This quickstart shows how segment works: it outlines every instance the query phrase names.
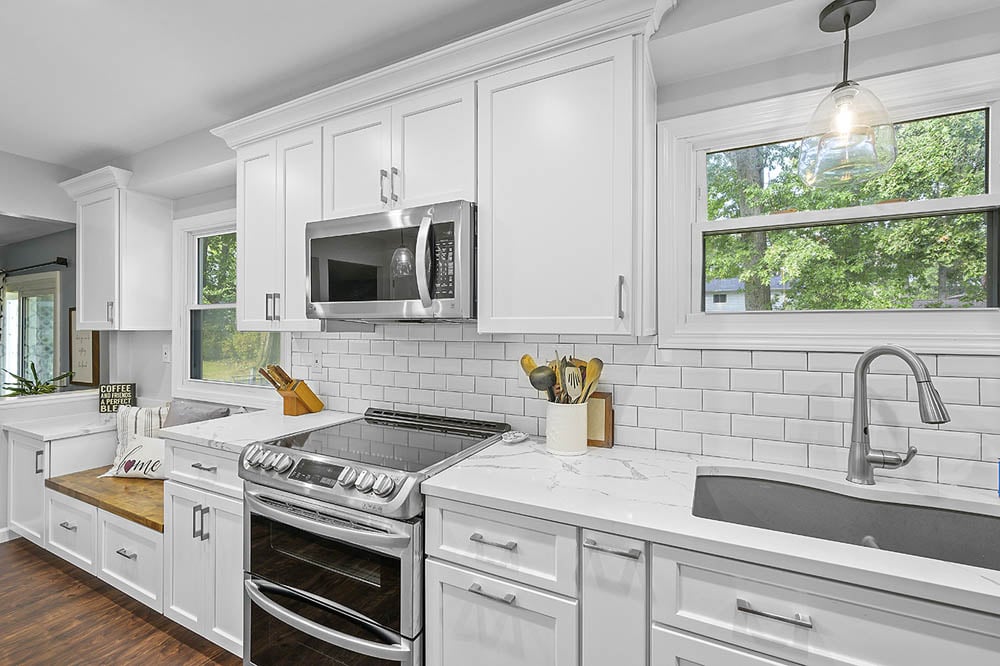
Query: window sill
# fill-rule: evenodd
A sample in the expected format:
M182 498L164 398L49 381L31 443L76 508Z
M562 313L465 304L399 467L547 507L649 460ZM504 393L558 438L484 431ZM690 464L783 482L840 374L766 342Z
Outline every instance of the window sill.
M272 389L265 387L257 387L233 385L229 386L223 384L208 382L186 382L174 389L174 397L195 400L262 409L280 407L282 403L281 397Z
M721 313L715 314L697 313L689 314L680 322L661 322L658 347L668 349L708 349L814 351L863 351L873 345L890 342L908 347L919 353L992 355L1000 353L1000 310L902 311L798 312Z

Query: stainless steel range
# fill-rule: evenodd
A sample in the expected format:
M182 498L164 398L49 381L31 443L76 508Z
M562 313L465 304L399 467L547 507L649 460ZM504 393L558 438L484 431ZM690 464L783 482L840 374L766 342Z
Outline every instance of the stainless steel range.
M422 662L423 499L419 482L496 441L509 425L372 409L358 419L294 437L254 444L245 449L240 459L240 475L245 481L245 664L260 666L275 664L390 665L420 666Z

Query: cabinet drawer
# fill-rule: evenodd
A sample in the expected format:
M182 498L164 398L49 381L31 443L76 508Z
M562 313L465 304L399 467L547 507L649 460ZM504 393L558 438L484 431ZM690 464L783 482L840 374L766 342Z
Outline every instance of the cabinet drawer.
M464 568L428 559L426 566L426 611L427 615L426 664L439 666L578 666L578 603L555 595L530 588Z
M179 481L203 489L242 499L243 485L238 475L238 456L208 449L200 446L184 444L167 439L165 459L167 470L166 475L168 479Z
M163 561L162 534L104 511L99 511L99 569L98 574L101 579L158 611L162 612L162 595Z
M92 574L96 574L97 522L98 508L52 490L46 489L46 514L47 518L45 546L51 552Z
M698 637L682 634L659 626L653 625L651 635L652 666L786 666L788 662L780 661L745 651L731 646L719 644Z
M989 615L756 565L663 546L654 546L652 576L652 617L655 621L806 665L878 664L882 666L959 663L965 666L994 665L1000 662L1000 617Z
M570 526L446 500L432 499L428 502L426 550L429 555L573 597L577 596L577 528Z
M583 666L601 666L607 664L645 664L647 641L647 547L644 541L584 529L582 533L581 576L582 632Z

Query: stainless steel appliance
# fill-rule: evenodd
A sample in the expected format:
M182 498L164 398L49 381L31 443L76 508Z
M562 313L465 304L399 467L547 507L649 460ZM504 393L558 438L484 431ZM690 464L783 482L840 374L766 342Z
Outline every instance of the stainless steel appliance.
M306 248L308 260L307 317L324 320L356 320L469 319L475 317L475 244L476 224L474 204L462 200L421 207L381 212L349 218L311 222L306 225Z
M419 482L496 441L509 425L371 409L362 418L294 437L249 445L240 456L239 471L245 485L245 587L244 662L254 666L286 664L373 666L423 666L423 502Z

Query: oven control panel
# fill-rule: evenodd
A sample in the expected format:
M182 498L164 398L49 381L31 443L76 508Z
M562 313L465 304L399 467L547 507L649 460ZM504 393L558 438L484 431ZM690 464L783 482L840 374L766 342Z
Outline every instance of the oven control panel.
M373 495L380 498L390 498L401 483L385 473L347 465L343 465L290 455L282 450L253 444L244 451L241 462L244 470L257 474L263 473L269 477L286 477L290 481L303 485L329 489L344 494L359 494Z

